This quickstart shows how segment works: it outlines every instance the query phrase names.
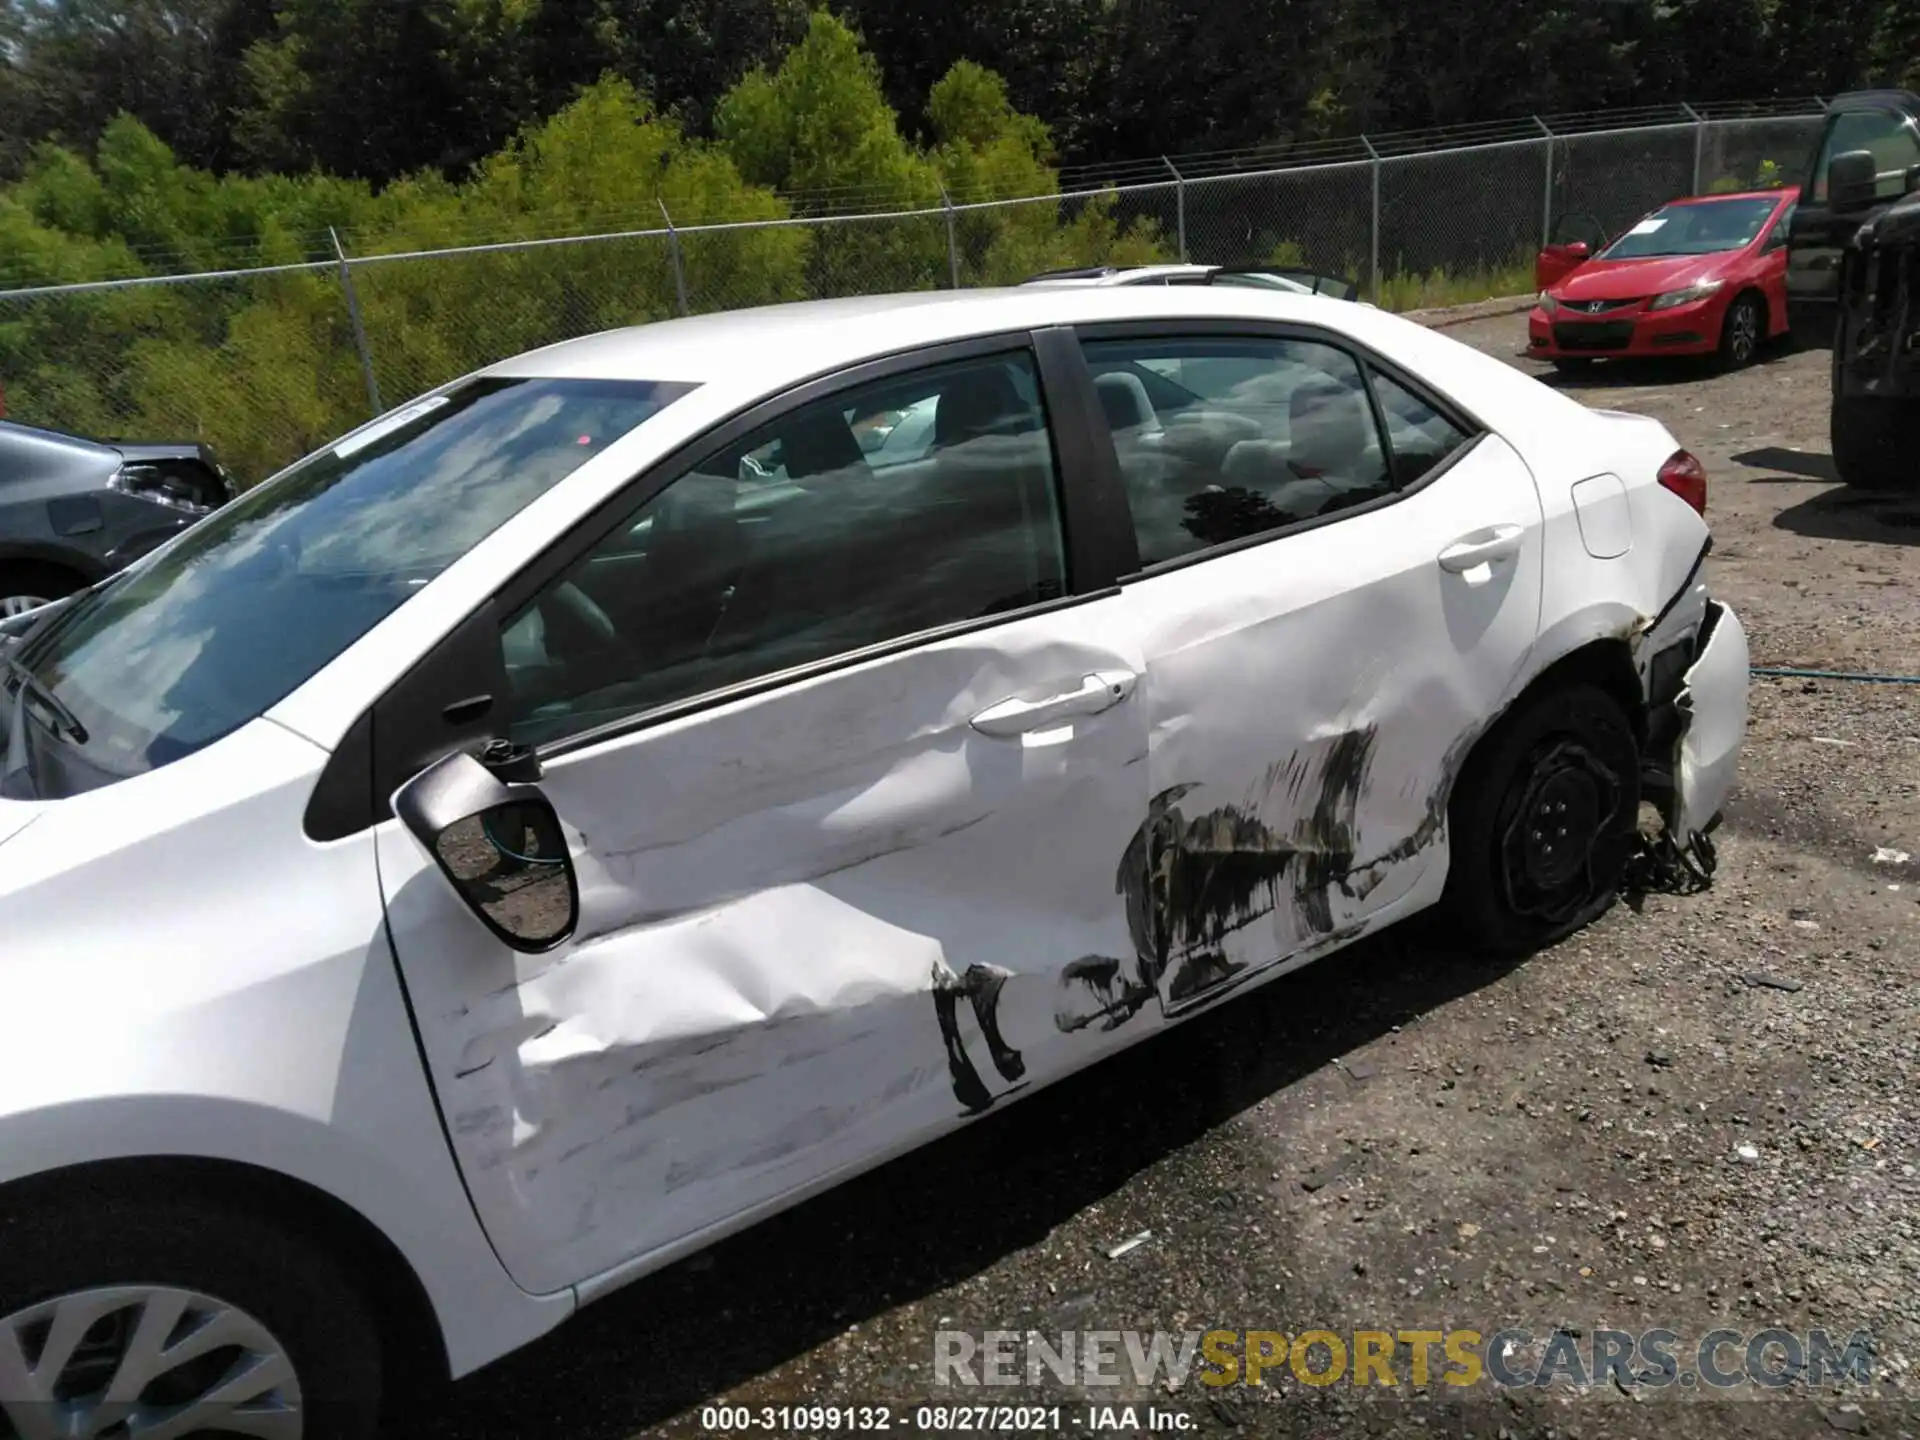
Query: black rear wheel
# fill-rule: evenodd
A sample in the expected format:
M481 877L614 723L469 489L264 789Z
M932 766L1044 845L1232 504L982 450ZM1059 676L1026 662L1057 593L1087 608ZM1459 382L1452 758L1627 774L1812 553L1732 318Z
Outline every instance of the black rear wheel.
M1920 488L1920 397L1897 399L1853 395L1835 397L1830 410L1830 441L1836 468L1843 483L1866 490L1907 491Z
M1619 702L1596 686L1580 683L1544 694L1507 717L1484 739L1455 785L1450 807L1450 870L1442 905L1455 929L1452 937L1474 949L1501 955L1523 955L1553 943L1603 915L1614 900L1632 850L1639 803L1639 748L1631 721Z

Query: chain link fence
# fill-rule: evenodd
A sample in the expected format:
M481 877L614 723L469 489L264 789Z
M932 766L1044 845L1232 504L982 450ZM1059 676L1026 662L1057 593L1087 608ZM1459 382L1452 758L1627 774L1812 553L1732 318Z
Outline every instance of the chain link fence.
M1822 124L1817 102L1789 114L1616 117L1552 117L1431 136L1369 137L1267 159L1201 157L1125 167L1126 183L1070 183L1062 194L962 204L947 201L877 213L677 227L664 212L658 229L396 254L343 255L338 262L0 292L0 375L11 419L107 438L208 440L242 480L256 481L370 416L470 371L516 353L594 332L672 317L812 298L1009 284L1053 268L1167 260L1308 269L1354 279L1380 304L1400 308L1530 290L1533 254L1545 240L1615 234L1648 210L1679 195L1793 183Z

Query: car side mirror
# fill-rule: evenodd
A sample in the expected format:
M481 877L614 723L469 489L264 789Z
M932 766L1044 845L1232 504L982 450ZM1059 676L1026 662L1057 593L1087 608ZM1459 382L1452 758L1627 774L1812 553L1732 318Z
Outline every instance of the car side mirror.
M1828 169L1828 193L1830 207L1837 212L1869 207L1877 198L1878 182L1877 160L1869 150L1853 150L1833 156Z
M535 785L509 782L472 755L458 752L435 763L401 788L394 797L395 815L429 853L462 902L499 940L521 953L540 954L553 950L573 934L580 916L577 877L560 822L550 802Z

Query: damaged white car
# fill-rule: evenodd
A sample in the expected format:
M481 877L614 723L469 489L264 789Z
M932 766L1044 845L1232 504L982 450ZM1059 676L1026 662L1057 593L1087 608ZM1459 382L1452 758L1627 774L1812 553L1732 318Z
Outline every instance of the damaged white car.
M1437 904L1436 941L1522 952L1568 934L1610 904L1651 801L1675 851L1700 848L1730 788L1746 721L1748 655L1740 622L1706 590L1705 474L1658 423L1591 411L1445 336L1356 305L1238 287L1040 288L838 301L676 321L554 346L445 386L288 469L106 584L27 618L5 644L0 862L0 1434L364 1435L388 1376L432 1355L457 1377L543 1333L589 1299L1247 988Z

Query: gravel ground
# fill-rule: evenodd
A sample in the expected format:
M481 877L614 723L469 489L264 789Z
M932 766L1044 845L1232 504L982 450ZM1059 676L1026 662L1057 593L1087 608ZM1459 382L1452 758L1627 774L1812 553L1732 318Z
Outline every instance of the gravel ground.
M408 1432L448 1440L515 1434L594 1440L712 1433L703 1406L892 1405L894 1430L911 1430L916 1402L1063 1404L1043 1433L1113 1433L1086 1404L1149 1404L1203 1434L1569 1436L1919 1434L1920 1250L1913 1087L1920 1051L1920 869L1876 851L1920 851L1920 691L1897 685L1758 679L1741 786L1720 838L1721 872L1710 893L1621 907L1583 935L1510 969L1464 961L1414 924L1278 983L595 1306L554 1336L457 1387L449 1408ZM1825 451L1825 355L1803 353L1723 377L1687 365L1594 374L1577 382L1588 403L1658 415L1710 466L1711 581L1746 619L1756 664L1920 674L1920 505L1866 500L1835 487ZM1690 1340L1716 1328L1874 1332L1872 1392L1792 1383L1708 1401L1699 1387L1412 1388L1392 1390L1303 1386L1282 1368L1261 1388L935 1390L929 1381L936 1330L1498 1330L1513 1325L1544 1336L1664 1327ZM1524 320L1508 315L1457 325L1452 334L1517 364ZM1107 1252L1144 1231L1151 1237L1116 1259Z

